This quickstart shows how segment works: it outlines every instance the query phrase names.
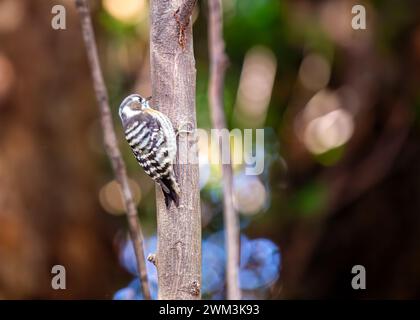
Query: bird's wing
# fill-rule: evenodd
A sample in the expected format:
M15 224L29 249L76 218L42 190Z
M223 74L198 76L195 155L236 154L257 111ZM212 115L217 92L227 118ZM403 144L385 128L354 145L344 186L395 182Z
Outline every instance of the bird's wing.
M176 135L172 124L170 120L166 115L159 111L149 108L144 111L153 117L157 120L160 126L160 127L164 134L166 139L166 144L169 154L171 161L174 161L176 156L177 150Z
M133 117L124 127L126 138L131 148L139 163L148 175L155 180L160 180L161 176L166 175L171 168L172 164L172 160L169 156L169 152L165 133L158 119L151 114L143 112Z

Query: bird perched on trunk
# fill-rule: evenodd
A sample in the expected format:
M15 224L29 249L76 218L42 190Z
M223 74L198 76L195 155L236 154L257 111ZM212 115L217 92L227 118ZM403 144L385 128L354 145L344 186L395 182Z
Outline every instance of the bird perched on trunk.
M179 206L179 188L174 174L173 165L177 150L175 131L168 117L159 111L152 109L149 105L150 98L144 98L137 94L131 94L123 100L119 108L119 115L121 119L126 139L130 146L139 164L152 179L161 186L165 199L166 208L169 208L171 202L174 202L177 207Z

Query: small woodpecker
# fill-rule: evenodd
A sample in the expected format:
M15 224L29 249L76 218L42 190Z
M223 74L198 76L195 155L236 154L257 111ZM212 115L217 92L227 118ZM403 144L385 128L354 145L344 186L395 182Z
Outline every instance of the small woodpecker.
M161 186L165 199L166 208L170 208L170 202L174 202L177 207L179 206L179 188L174 174L173 165L177 150L176 138L176 134L172 125L168 117L159 111L152 109L149 105L150 98L144 98L137 94L131 94L123 100L119 108L119 115L121 119L126 139L130 146L139 164L152 179Z

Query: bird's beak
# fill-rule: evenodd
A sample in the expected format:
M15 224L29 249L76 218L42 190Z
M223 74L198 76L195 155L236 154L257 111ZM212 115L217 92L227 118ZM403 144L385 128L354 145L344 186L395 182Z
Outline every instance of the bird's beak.
M152 96L147 97L145 99L146 101L150 101L152 98Z

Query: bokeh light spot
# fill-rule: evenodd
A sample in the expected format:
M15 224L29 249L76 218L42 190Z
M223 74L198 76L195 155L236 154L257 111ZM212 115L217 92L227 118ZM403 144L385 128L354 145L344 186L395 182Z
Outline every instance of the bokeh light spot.
M99 195L99 199L102 206L107 212L112 214L119 215L125 213L125 208L122 196L122 192L119 184L114 180L104 185L100 190ZM129 179L129 185L132 192L135 204L138 205L141 199L141 191L140 187L136 181Z
M4 33L11 32L18 28L22 22L24 18L25 12L24 3L20 0L4 0L0 2L0 33Z
M254 176L248 176L244 174L234 176L234 203L235 209L245 215L252 215L257 213L263 209L265 204L267 200L267 193L265 187L258 177Z
M106 11L113 17L118 20L125 23L137 23L147 16L147 4L145 0L103 0L103 6Z
M343 145L350 139L353 133L354 127L352 116L347 111L340 109L341 110L336 110L326 114L311 121L308 125L305 131L304 138L305 145L311 153L320 154Z
M238 112L237 115L246 125L253 127L257 127L263 124L265 120L267 111L271 97L277 66L277 61L274 54L270 49L263 47L253 47L246 55L241 74L237 98L236 107Z
M323 88L328 84L330 77L330 65L328 61L322 56L318 54L313 53L306 56L302 62L299 72L299 78L303 86L309 90L315 91L319 90Z

